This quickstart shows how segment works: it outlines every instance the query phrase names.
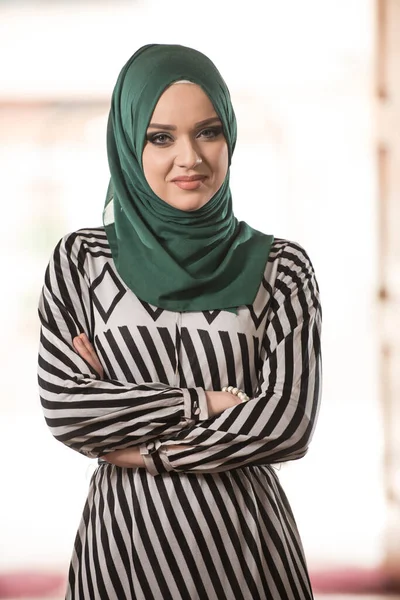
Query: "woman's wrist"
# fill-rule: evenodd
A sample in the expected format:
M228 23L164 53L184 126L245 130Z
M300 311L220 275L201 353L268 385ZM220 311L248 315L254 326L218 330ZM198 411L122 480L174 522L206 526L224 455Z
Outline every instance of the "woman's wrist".
M210 391L206 392L206 397L209 414L210 417L218 416L227 409L249 400L249 397L240 389L232 386L228 386L219 391Z

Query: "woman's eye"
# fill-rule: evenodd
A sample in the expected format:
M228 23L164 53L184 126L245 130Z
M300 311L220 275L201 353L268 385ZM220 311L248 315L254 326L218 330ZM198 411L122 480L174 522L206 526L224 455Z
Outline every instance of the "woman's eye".
M157 133L159 134L150 134L147 136L147 140L153 144L163 146L171 142L172 141L170 136L166 134L162 133Z
M213 128L209 128L202 130L199 134L199 136L209 139L212 139L216 137L222 133L222 127L211 127Z

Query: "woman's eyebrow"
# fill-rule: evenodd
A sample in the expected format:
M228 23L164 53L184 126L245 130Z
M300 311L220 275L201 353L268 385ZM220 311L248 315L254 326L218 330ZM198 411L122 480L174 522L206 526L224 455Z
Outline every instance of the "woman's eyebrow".
M148 126L148 128L154 128L158 129L169 130L173 131L176 130L176 126L163 124L154 123L150 123Z
M176 126L172 125L155 123L149 123L148 128L160 129L165 130L174 131L176 130ZM206 119L206 120L195 123L195 128L201 127L216 122L220 122L220 121L219 117L211 117L213 118Z
M221 122L219 117L216 116L216 117L209 118L203 121L201 121L195 124L195 128L200 127L216 122Z

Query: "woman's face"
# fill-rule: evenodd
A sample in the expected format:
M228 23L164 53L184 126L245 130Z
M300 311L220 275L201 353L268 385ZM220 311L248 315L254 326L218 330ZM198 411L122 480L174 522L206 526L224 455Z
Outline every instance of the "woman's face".
M146 141L142 157L144 173L148 183L154 193L164 201L176 208L185 211L193 211L199 209L211 199L222 185L228 169L228 148L222 129L222 125L209 98L197 84L177 83L169 87L161 96L152 115L147 131Z

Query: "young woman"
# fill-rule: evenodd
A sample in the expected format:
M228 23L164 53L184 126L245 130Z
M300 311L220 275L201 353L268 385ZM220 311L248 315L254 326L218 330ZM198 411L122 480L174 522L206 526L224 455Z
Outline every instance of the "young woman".
M153 600L309 600L312 594L300 538L287 500L272 464L300 458L306 453L315 426L320 396L320 302L314 271L306 252L297 244L260 233L233 216L228 174L236 139L236 122L227 87L212 62L199 52L182 46L150 45L139 49L122 69L113 93L107 136L111 178L104 213L104 227L84 229L66 236L58 243L47 270L40 305L42 327L39 372L42 404L48 424L55 438L88 457L99 457L99 465L92 478L69 569L68 599Z

